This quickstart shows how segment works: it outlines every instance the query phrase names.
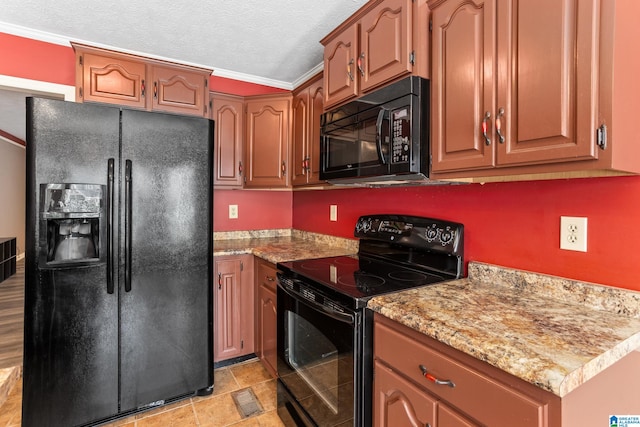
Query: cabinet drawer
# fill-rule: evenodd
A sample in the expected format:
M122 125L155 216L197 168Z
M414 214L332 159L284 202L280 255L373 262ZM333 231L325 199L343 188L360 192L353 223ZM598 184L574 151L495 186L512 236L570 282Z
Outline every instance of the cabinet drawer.
M475 370L439 351L435 350L428 345L428 338L404 326L390 322L382 324L376 320L374 328L374 352L376 359L380 359L414 382L483 424L490 425L516 425L522 427L538 427L546 425L546 403L538 401L513 389L513 384L507 385L492 378L489 374ZM422 376L421 365L434 377L441 380L450 380L456 386L438 385ZM513 382L521 381L513 376Z
M265 286L275 292L277 282L276 269L274 265L270 263L263 260L259 260L257 267L257 280L259 284Z

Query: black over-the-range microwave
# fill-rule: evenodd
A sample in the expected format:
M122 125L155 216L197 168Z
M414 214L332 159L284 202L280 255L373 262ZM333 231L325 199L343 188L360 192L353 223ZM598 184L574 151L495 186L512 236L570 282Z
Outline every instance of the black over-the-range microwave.
M338 108L323 114L321 120L321 156L320 179L336 183L424 179L428 177L429 165L429 81L415 76L410 76L361 97Z

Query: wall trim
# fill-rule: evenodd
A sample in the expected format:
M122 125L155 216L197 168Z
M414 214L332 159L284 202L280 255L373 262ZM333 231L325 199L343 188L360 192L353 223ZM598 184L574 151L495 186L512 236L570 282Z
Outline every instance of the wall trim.
M75 101L75 87L66 85L22 78L4 75L0 75L0 89L26 91L44 95L48 95L55 94L64 96L64 101Z

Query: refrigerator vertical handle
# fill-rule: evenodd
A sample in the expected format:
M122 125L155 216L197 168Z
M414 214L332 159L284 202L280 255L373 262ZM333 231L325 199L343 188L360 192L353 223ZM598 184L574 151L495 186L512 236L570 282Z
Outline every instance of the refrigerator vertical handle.
M132 246L132 226L131 222L132 216L132 160L126 160L125 165L125 292L131 292L131 266L132 256L131 252Z
M114 210L114 158L108 158L108 165L107 196L107 243L106 241L107 249L107 294L114 294L113 265L114 257L113 250L113 232Z

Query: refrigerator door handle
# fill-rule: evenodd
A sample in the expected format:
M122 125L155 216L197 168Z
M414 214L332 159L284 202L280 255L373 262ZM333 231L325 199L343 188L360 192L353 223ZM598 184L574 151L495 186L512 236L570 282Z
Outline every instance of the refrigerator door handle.
M114 210L114 170L115 158L108 158L107 201L107 244L107 294L114 294L113 265L113 232Z
M132 253L132 226L131 222L132 216L132 160L126 160L125 165L125 292L131 292L131 269Z

